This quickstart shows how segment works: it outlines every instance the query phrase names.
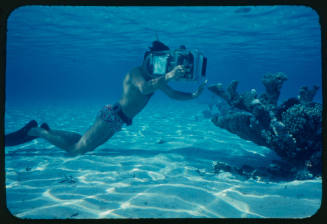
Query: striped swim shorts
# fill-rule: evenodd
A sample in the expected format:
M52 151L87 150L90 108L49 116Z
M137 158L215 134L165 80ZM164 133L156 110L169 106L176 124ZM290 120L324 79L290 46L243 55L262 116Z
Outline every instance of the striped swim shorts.
M115 132L116 132L120 131L124 123L124 122L120 116L119 116L118 112L120 109L120 107L116 105L118 104L113 105L107 104L109 105L105 105L100 111L99 110L98 117L107 122L111 125Z

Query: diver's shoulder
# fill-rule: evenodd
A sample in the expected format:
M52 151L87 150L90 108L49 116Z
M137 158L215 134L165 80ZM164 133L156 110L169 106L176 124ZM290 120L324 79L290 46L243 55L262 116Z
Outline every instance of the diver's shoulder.
M140 67L135 67L131 69L129 73L129 74L133 76L136 75L141 75L142 73L142 68Z

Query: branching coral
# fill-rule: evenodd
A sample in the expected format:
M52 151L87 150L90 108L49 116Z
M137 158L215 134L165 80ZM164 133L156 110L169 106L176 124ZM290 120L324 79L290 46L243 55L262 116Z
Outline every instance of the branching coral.
M298 99L299 97L299 101L303 104L309 103L312 102L313 99L316 94L316 93L319 88L318 86L314 85L312 89L310 89L306 86L302 86L300 89Z
M320 158L322 146L321 139L322 105L312 101L319 87L315 86L311 89L305 86L300 89L298 98L291 98L284 102L279 107L277 103L283 83L287 80L287 76L282 73L278 73L272 74L270 73L263 76L262 82L265 87L266 92L257 97L257 92L253 89L240 95L237 91L238 82L233 80L226 91L221 83L210 86L209 90L221 97L230 105L230 109L222 114L214 116L211 121L216 125L240 136L240 137L268 147L273 150L286 161L295 166L300 170L309 170L315 175L320 175L321 171L321 162ZM307 177L312 176L301 173L301 177L305 176ZM291 172L296 176L296 172Z
M265 103L264 104L276 106L277 104L278 99L280 95L280 91L284 82L288 79L286 75L283 73L277 73L273 74L271 73L267 73L269 74L265 74L262 80L262 82L266 89L266 92L261 95L260 98L261 102Z

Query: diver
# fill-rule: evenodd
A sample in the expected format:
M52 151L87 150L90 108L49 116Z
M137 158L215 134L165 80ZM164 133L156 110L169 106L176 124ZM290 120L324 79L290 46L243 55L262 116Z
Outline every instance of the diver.
M145 54L143 64L130 70L126 75L123 81L123 91L122 96L116 104L112 105L105 105L99 112L92 126L82 136L78 133L51 129L45 122L39 128L36 121L32 120L24 127L16 132L9 134L5 136L5 145L8 146L21 144L32 140L36 138L42 138L46 140L50 143L64 150L71 155L79 155L93 150L97 147L103 144L113 136L116 132L120 131L124 123L128 126L132 124L132 119L145 107L155 91L160 90L164 92L168 97L178 100L190 100L199 96L202 92L207 82L207 79L200 85L195 92L191 93L180 92L171 88L168 84L169 81L182 79L187 72L184 64L175 64L171 61L172 57L164 53L170 51L169 47L157 40L151 43L153 44ZM190 65L188 69L195 70L194 65ZM205 65L206 67L206 60L201 63ZM167 67L170 66L174 65L172 69ZM164 58L168 59L166 61L162 60ZM162 62L166 63L163 67Z

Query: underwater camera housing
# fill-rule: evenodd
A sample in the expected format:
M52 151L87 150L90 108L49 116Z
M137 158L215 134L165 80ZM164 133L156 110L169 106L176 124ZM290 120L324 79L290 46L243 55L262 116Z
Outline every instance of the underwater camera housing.
M192 50L178 49L173 51L166 51L150 52L147 57L148 62L147 63L148 71L152 76L156 77L164 75L172 70L175 66L179 65L183 65L186 71L184 76L179 79L181 81L197 81L206 76L206 71L207 59L204 55L197 50Z

